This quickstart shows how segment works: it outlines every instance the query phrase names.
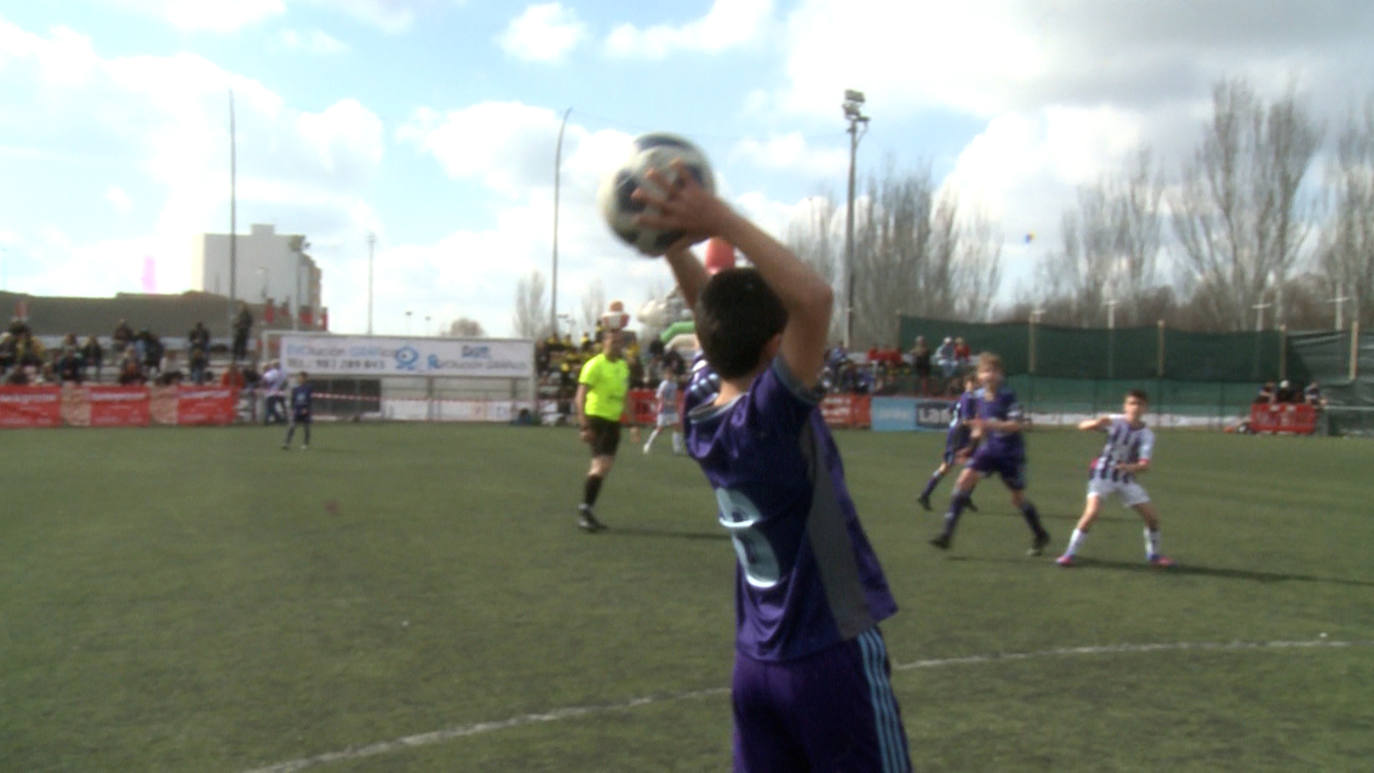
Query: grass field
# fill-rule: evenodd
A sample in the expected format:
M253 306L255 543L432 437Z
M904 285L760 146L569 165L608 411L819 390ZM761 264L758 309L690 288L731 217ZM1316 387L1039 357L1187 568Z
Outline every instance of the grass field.
M0 550L0 771L95 770L562 771L728 770L734 552L714 522L714 502L693 462L668 455L666 438L651 458L627 443L597 507L610 532L585 536L573 526L586 455L570 430L485 426L319 425L310 452L282 452L276 428L12 431L4 433ZM902 611L884 626L914 760L921 770L1369 770L1374 756L1374 482L1374 446L1365 441L1162 433L1148 486L1163 516L1164 548L1180 565L1164 573L1143 566L1140 523L1111 504L1074 570L1023 556L1029 534L996 485L983 486L948 555L926 546L939 517L916 510L912 499L938 456L939 436L850 432L838 435L853 493ZM1101 437L1040 430L1030 437L1031 491L1060 550L1081 507L1085 468Z

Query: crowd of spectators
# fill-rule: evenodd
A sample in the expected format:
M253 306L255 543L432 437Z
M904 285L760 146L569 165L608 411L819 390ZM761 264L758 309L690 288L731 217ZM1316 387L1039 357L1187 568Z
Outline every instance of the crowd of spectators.
M229 362L218 381L210 370L212 341L210 333L203 322L197 322L187 335L185 349L185 372L179 367L177 352L169 350L159 335L147 328L137 331L124 319L119 320L111 333L108 353L97 336L91 335L81 342L75 333L67 333L59 344L49 349L36 337L26 320L15 318L0 336L0 383L7 385L33 385L102 382L107 359L113 366L113 382L122 385L175 385L189 382L193 384L250 385L256 380L255 368L250 363L241 370L238 361L247 359L247 343L253 318L246 306L242 306L234 321L234 342Z
M1267 382L1260 387L1253 401L1256 404L1305 404L1310 405L1319 410L1325 407L1326 401L1321 392L1320 384L1314 379L1301 391L1287 379L1277 382Z

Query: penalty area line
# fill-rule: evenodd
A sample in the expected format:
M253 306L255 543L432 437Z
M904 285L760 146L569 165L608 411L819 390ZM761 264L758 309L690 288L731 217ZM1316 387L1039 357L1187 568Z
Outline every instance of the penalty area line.
M325 764L354 760L491 732L609 712L630 710L648 705L729 694L729 687L715 687L650 697L640 697L616 703L565 707L545 712L525 714L504 719L480 722L433 731L288 761L253 769L246 773L290 773ZM1276 641L1184 642L1078 646L1023 652L995 653L957 657L919 660L892 665L893 671L900 671L1062 657L1128 654L1180 651L1233 651L1373 647L1374 640L1332 640L1324 639Z

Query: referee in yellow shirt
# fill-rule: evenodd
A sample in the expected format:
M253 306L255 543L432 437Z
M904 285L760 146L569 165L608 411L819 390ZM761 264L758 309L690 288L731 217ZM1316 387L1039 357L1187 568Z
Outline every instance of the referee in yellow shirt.
M582 441L590 444L592 459L585 483L583 500L579 507L578 526L589 533L606 528L595 516L592 509L604 480L612 468L620 437L620 420L624 410L629 378L629 366L623 355L623 341L620 331L608 330L603 333L601 352L587 361L581 369L574 404Z

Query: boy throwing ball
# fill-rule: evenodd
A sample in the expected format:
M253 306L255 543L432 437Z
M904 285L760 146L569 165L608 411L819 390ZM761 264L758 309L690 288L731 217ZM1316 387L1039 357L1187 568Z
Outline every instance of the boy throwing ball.
M735 771L853 770L906 772L910 767L906 738L889 680L890 666L878 623L897 611L883 572L861 526L847 488L840 455L816 406L832 306L831 286L793 254L679 170L675 185L655 171L648 176L663 192L639 188L635 198L660 210L638 218L643 226L687 233L666 255L684 298L693 305L705 365L695 365L685 401L686 444L714 491L720 525L730 534L736 551L736 655L732 685ZM723 270L710 277L687 245L708 236L724 237L742 251L757 268Z

